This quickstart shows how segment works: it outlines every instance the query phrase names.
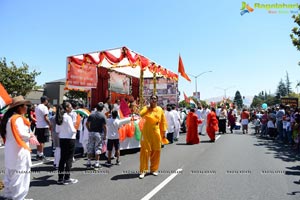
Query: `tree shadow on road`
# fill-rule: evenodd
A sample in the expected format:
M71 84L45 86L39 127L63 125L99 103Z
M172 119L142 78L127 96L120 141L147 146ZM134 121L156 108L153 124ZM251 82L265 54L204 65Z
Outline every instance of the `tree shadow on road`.
M300 194L300 191L294 191L296 192L287 193L287 195L293 195Z
M280 159L286 162L293 162L300 161L300 155L298 151L293 150L291 145L278 142L272 139L266 138L261 138L254 135L253 137L257 137L258 140L256 141L259 142L253 145L258 146L264 146L270 152L265 152L268 153L272 153L274 154L274 158Z
M255 136L252 137L257 137L257 143L253 145L260 147L264 147L268 150L264 153L267 154L273 154L274 158L279 159L280 159L285 162L289 163L293 163L295 162L299 163L300 159L300 153L298 150L294 150L291 145L279 142L273 139L267 138L263 138ZM298 166L286 167L285 175L299 177L300 175L300 165L296 165ZM295 195L300 192L298 191L294 191L296 192L288 193L288 195ZM294 181L294 184L300 184L300 180L298 181Z
M292 194L293 196L299 194L300 194L300 191L296 191L292 192L286 194L291 196ZM300 185L300 180L298 181L294 181L294 184Z

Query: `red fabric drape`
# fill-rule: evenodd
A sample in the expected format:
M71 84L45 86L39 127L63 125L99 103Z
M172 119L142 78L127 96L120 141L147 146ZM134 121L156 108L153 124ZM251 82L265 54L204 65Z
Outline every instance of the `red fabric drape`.
M136 98L139 97L139 79L134 77L132 77L132 97L133 95L134 99L138 99Z
M98 82L97 87L96 89L92 89L92 91L91 98L92 96L91 108L97 107L95 106L100 102L104 102L109 95L108 92L108 84L109 78L108 69L106 68L100 67L98 70Z
M72 56L68 58L69 63L71 61L76 63L77 64L82 65L82 64L87 62L100 66L104 59L106 59L108 63L112 65L116 65L122 61L123 59L127 58L131 67L135 67L139 65L143 71L147 68L153 73L155 72L159 75L163 75L167 78L172 78L170 79L178 80L178 75L154 63L150 63L150 60L143 56L138 54L132 55L131 51L128 48L124 47L120 49L120 56L118 57L115 56L108 51L99 52L98 56L99 60L95 60L95 58L89 54L85 54L83 55L83 59L76 58Z

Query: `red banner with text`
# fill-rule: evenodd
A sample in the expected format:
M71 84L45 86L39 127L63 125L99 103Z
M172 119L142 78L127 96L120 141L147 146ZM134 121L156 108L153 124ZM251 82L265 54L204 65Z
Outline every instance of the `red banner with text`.
M68 67L67 76L67 85L70 86L80 87L91 88L96 88L97 86L97 68L95 65L88 63L86 63L82 65L77 64L74 62L70 62Z

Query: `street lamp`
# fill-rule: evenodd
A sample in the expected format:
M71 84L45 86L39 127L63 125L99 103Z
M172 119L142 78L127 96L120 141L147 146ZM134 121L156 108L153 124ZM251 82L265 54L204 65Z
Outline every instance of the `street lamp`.
M195 92L197 96L197 78L202 75L206 73L213 72L211 71L207 71L203 72L195 76L196 75L188 74L189 75L195 78Z
M216 87L218 89L224 90L224 96L226 100L226 91L229 89L233 88L235 86L231 86L226 88Z

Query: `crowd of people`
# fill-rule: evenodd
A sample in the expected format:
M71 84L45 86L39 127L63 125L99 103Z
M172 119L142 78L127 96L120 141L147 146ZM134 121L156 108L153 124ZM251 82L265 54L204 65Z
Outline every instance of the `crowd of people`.
M233 104L229 109L224 105L216 108L203 106L199 103L197 107L191 107L188 111L185 107L178 110L175 104L170 104L165 107L157 106L158 95L152 95L149 100L149 104L139 109L137 103L133 101L129 103L124 99L117 99L114 104L108 98L105 103L99 102L94 110L87 115L77 112L77 108L84 107L73 102L66 102L56 107L49 107L48 97L42 96L40 105L33 105L27 110L27 105L31 104L21 96L13 98L13 102L1 121L1 135L5 143L5 173L4 182L5 188L4 193L5 197L13 199L24 199L29 191L30 173L17 173L21 172L29 172L31 165L31 149L29 144L37 146L36 160L48 160L44 152L45 144L51 140L54 148L54 166L58 171L58 184L66 185L78 183L77 179L71 177L71 172L77 138L83 147L83 156L87 155L86 167L95 169L103 167L100 163L100 155L107 151L107 161L103 164L108 167L112 166L112 157L116 155L116 164L120 166L120 147L119 128L133 121L144 120L141 128L140 147L140 170L139 178L143 179L147 173L157 176L160 163L160 156L162 145L171 144L178 141L180 136L180 129L186 132L186 145L200 144L200 136L206 132L211 142L215 142L217 133L224 134L229 130L230 134L241 125L243 134L248 134L248 124L252 121L255 127L255 134L265 137L271 137L299 148L300 128L300 111L283 105L272 109L250 112L244 108L239 115Z
M293 108L288 105L279 104L281 105L271 107L265 110L253 111L251 118L255 127L255 133L263 137L269 137L278 141L284 143L291 145L295 149L299 149L300 131L300 126L299 128L300 120L300 113L298 108Z

